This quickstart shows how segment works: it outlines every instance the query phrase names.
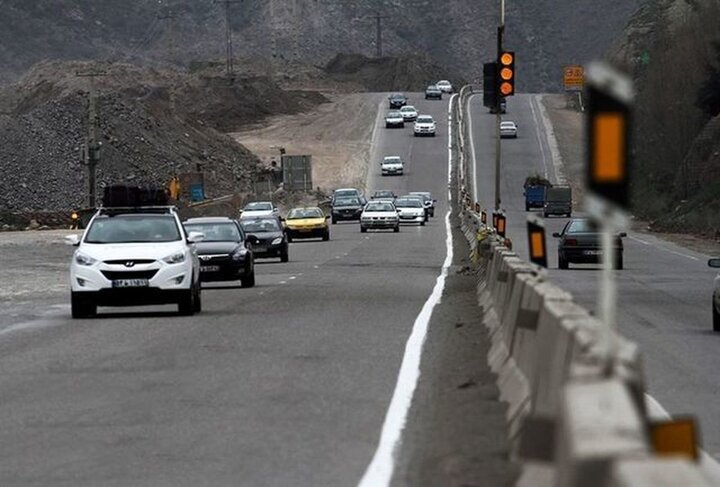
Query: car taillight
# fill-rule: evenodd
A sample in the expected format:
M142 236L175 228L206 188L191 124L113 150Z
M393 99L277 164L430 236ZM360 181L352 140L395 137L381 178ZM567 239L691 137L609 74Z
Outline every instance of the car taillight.
M575 239L566 239L564 243L565 246L576 246L578 245L578 241Z

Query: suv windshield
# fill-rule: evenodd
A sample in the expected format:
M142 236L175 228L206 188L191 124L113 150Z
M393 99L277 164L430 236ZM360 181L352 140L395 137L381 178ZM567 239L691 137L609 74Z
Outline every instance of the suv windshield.
M417 118L417 123L432 123L433 121L432 117L426 117L422 116Z
M231 222L219 222L215 223L187 223L184 225L187 232L202 232L205 236L202 242L238 242L242 240L240 233L236 225Z
M244 230L249 233L256 232L275 232L280 230L280 228L277 220L272 218L268 218L266 219L259 219L247 220L241 221L241 225Z
M167 215L120 215L112 216L102 215L95 218L85 237L85 243L96 244L137 243L157 243L177 241L181 239L181 234L174 217Z

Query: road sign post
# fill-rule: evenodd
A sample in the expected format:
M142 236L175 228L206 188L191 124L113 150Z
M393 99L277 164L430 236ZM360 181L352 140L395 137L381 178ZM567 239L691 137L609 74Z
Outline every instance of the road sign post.
M587 141L586 160L586 184L588 188L587 211L600 227L602 236L603 271L600 278L599 307L604 326L606 369L608 374L613 371L616 343L616 325L617 292L613 270L620 262L616 247L617 233L627 225L628 218L625 212L629 204L630 166L630 156L631 110L634 97L632 82L629 78L602 63L594 63L588 70L586 93L587 105L586 128Z

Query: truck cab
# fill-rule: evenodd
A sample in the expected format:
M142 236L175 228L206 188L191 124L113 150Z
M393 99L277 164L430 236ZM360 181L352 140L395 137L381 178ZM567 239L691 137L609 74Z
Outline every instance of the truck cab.
M552 185L548 180L538 176L531 176L526 179L524 185L525 206L526 212L533 208L543 208L544 206L546 196L546 192Z
M568 217L572 217L572 189L568 186L556 186L550 188L546 191L543 209L543 216L547 217L551 215L563 215Z

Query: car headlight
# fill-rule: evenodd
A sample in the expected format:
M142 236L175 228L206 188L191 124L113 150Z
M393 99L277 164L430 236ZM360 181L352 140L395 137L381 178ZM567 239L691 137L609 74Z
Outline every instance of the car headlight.
M164 258L163 261L169 264L175 264L183 262L185 259L185 252L180 251L170 255Z
M281 237L276 237L271 243L271 245L279 245L283 240L283 238Z
M80 252L76 252L75 255L75 260L77 264L84 266L90 266L94 265L97 261L97 260L91 257Z
M238 261L243 259L247 253L247 249L241 247L237 249L231 254L231 259Z

